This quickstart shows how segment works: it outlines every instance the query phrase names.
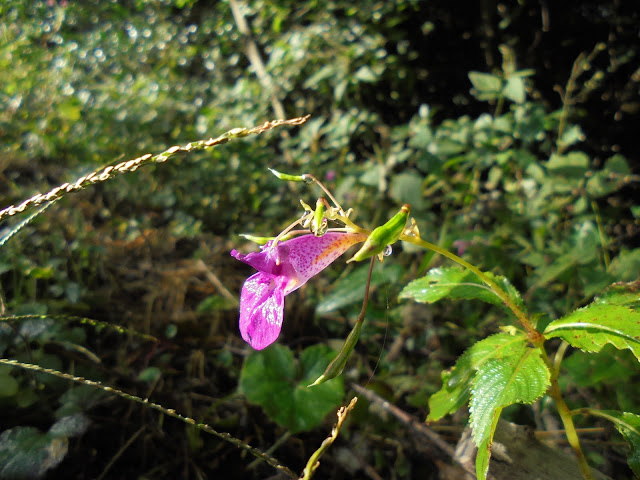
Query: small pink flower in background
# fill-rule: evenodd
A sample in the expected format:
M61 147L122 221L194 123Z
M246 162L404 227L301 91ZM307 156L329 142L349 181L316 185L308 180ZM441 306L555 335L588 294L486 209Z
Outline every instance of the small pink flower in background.
M239 325L242 337L256 350L261 350L275 341L281 331L284 309L284 297L302 286L312 277L327 267L350 247L367 239L366 234L330 232L320 237L313 235L305 235L281 242L272 247L272 242L267 243L260 252L242 254L234 250L230 253L235 258L254 267L259 272L246 279L242 289L240 303L240 318Z
M457 254L460 256L464 254L467 249L471 244L471 242L467 240L463 240L459 239L454 241L452 245L457 249Z
M326 178L327 181L331 181L335 179L336 178L336 174L335 170L329 170L326 174L325 178Z

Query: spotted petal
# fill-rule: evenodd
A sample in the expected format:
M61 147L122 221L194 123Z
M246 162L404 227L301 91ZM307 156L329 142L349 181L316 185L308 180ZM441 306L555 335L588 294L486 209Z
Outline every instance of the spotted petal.
M251 345L255 350L261 350L275 341L279 335L283 321L284 303L284 290L287 282L287 278L266 273L258 272L247 279L242 288L240 304L240 329L243 339Z
M306 235L284 242L279 248L278 254L280 258L286 258L289 265L295 271L298 281L295 285L288 285L287 294L303 285L310 278L318 274L327 267L350 247L357 243L366 240L367 236L363 234L330 232L322 236Z

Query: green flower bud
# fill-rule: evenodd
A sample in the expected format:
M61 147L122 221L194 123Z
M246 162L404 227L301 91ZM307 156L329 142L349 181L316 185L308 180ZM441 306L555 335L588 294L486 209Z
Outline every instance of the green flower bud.
M322 236L327 230L328 226L327 221L324 216L326 201L322 198L318 198L311 225L311 229L312 233L316 236Z
M358 340L362 326L364 322L358 321L348 336L339 353L329 365L323 374L313 383L309 385L309 387L321 384L341 374Z
M305 179L303 175L293 175L282 173L271 168L269 168L270 172L275 175L278 179L284 180L286 181L301 182L305 181Z
M398 213L383 225L378 227L373 230L363 245L353 257L346 262L359 261L369 258L374 255L381 254L387 245L393 245L403 233L406 227L410 211L410 205L404 204Z

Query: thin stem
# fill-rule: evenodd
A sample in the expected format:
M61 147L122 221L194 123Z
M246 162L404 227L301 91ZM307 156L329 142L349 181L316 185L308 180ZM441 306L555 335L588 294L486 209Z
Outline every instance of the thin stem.
M370 285L376 256L371 257L371 258L365 290L364 295L363 304L359 315L356 323L361 324L364 320L369 297Z
M595 216L599 234L603 250L603 258L605 265L605 269L608 270L610 265L610 257L608 249L608 242L606 238L606 235L597 203L595 200L591 200L591 205Z
M275 120L250 128L235 128L217 137L188 143L182 146L173 146L160 154L154 155L148 153L137 158L119 163L114 166L109 166L81 177L71 183L65 183L44 194L37 194L17 205L12 205L0 210L0 222L8 217L30 210L39 205L56 200L69 193L77 191L94 184L112 179L121 174L130 173L143 166L155 163L162 163L179 154L184 154L196 151L206 150L234 139L240 138L255 134L259 134L279 126L295 126L303 124L310 116L305 116L287 120Z
M227 433L218 432L208 425L203 423L198 423L195 419L181 415L172 409L168 409L160 405L103 384L100 382L72 375L52 369L46 368L38 365L19 362L17 360L0 358L0 364L7 365L41 373L46 373L67 380L101 389L106 392L137 403L179 420L200 430L213 435L251 453L255 456L262 459L273 467L279 470L292 479L298 479L297 475L287 467L281 464L274 458L234 437Z
M562 396L560 388L557 379L552 379L550 388L547 393L553 399L565 429L565 434L568 441L576 456L581 474L585 480L594 480L594 478L585 456L581 448L579 438L573 420L572 415Z
M553 367L552 374L552 378L558 378L559 374L561 363L565 353L569 345L569 343L563 340L554 357Z
M279 241L293 229L293 228L301 223L301 219L298 219L291 224L287 227L279 234L276 236L271 245L273 247L275 247Z
M417 236L404 234L398 239L414 244L442 255L469 270L479 277L503 302L514 314L528 333L529 339L534 345L541 345L544 340L544 338L533 326L524 313L500 287L484 273L476 267L463 259L443 248L424 240Z
M325 193L331 200L340 211L344 215L344 210L335 198L331 193L314 175L310 174L303 174L302 176L305 181L309 181L310 183L314 183L318 185Z
M356 404L358 397L354 397L349 404L349 405L341 407L337 413L338 419L332 430L331 435L323 441L319 449L314 452L309 459L301 476L301 480L309 480L313 475L319 466L319 459L333 443L336 440L339 433L348 414L352 411Z

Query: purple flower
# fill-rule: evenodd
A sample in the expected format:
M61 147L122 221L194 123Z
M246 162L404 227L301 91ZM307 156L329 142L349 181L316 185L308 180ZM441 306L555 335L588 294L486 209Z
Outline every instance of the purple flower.
M312 235L304 235L282 242L278 242L274 248L269 241L260 251L244 255L232 249L231 255L237 259L254 267L259 272L246 279L241 292L239 325L242 337L256 350L261 350L275 341L279 335L282 326L284 307L284 297L304 285L309 279L324 269L354 244L362 242L368 237L364 234L331 232L319 237Z

